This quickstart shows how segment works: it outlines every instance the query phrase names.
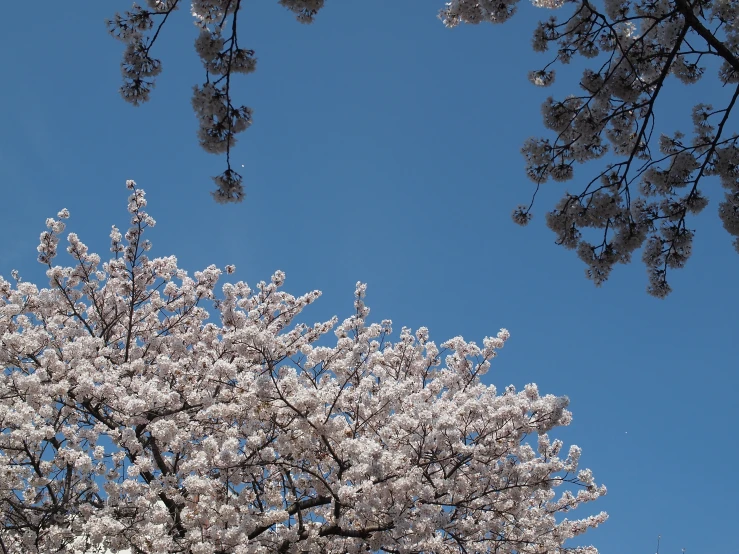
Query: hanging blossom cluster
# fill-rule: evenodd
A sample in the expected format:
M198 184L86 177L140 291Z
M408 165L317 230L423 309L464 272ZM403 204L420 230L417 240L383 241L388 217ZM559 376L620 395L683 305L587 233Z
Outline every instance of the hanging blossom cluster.
M0 496L3 509L0 548L6 554L130 552L152 554L206 554L412 552L457 553L597 553L594 547L565 547L566 541L605 521L605 513L577 519L566 518L572 510L605 494L588 469L579 469L580 448L572 445L564 456L562 441L549 439L548 432L571 421L567 398L540 394L535 385L497 391L479 381L510 334L505 329L478 344L456 337L437 346L426 329L403 329L393 343L391 322L369 323L363 283L356 286L353 316L310 325L294 321L320 294L317 290L297 297L282 291L285 275L278 270L267 284L228 283L215 290L222 272L213 265L189 277L173 256L150 259L144 233L156 223L146 212L145 193L129 181L131 227L123 234L114 226L110 234L112 259L103 262L72 232L66 238L72 266L55 265L67 210L50 219L38 245L39 261L48 267L49 287L41 289L14 274L11 282L0 277L0 353L4 370L0 378ZM214 309L214 323L204 304Z
M669 295L668 270L683 267L691 254L694 231L687 227L687 216L699 213L709 202L699 186L705 176L718 176L726 192L718 213L739 252L739 138L726 127L739 93L739 3L721 0L604 0L601 9L588 0L567 0L573 11L564 22L553 16L539 23L533 37L533 49L540 52L556 47L556 57L542 69L530 72L529 78L536 86L549 86L555 78L554 63L568 64L576 54L598 62L594 69L586 69L579 84L583 92L558 101L550 97L542 107L544 124L555 138L531 138L522 146L529 176L538 186L547 181L563 182L574 179L573 165L601 158L609 152L621 158L619 162L606 164L579 194L567 193L547 216L547 225L557 234L557 243L576 252L587 265L586 275L600 286L617 263L630 263L633 252L641 247L649 278L648 293L658 297ZM656 119L654 105L671 74L687 85L699 81L712 61L717 67L717 79L729 92L726 106L716 107L700 103L693 107L693 136L687 140L682 132L652 138ZM517 1L457 0L447 3L439 16L449 28L461 23L504 22L514 14ZM513 212L515 222L526 225L531 219L532 203L520 206ZM536 6L555 9L564 6L564 0L532 0ZM597 229L595 242L582 237L585 228Z
M628 263L639 247L649 275L648 291L657 298L669 295L668 270L683 267L691 254L694 231L687 227L688 215L698 214L708 203L699 185L705 176L718 176L726 192L718 208L721 219L739 251L739 138L726 127L739 92L739 3L723 0L604 0L601 8L586 0L532 0L536 6L551 9L572 6L572 14L563 22L553 16L540 23L534 33L533 49L542 52L554 45L557 56L543 68L530 72L529 78L536 86L549 86L555 79L554 63L568 64L577 54L597 62L595 69L585 69L579 84L583 92L560 100L549 98L542 107L544 124L555 137L528 139L523 148L529 177L539 186L546 181L566 182L574 179L574 165L603 158L609 152L622 160L606 164L579 194L567 193L547 216L547 224L556 234L558 244L574 250L587 265L586 275L600 286L618 263ZM252 109L232 103L231 77L236 73L250 73L257 67L254 51L239 47L237 31L242 0L193 0L189 7L199 32L194 45L207 73L204 84L194 87L192 104L199 121L198 134L201 146L208 152L226 154L227 170L214 178L217 188L213 195L218 202L238 202L244 199L243 177L230 164L236 134L248 128L252 120ZM144 8L137 4L108 22L111 34L125 43L122 96L135 105L147 100L163 65L151 52L169 17L179 6L182 0L147 0ZM716 107L699 102L693 109L694 132L688 141L682 133L652 137L656 121L654 105L671 74L687 85L701 80L710 61L718 62L718 81L731 92L725 106ZM502 23L513 17L519 0L451 0L438 14L447 27L485 22ZM278 0L301 22L310 24L324 4L324 0ZM513 220L525 226L531 219L536 191L530 203L514 209ZM595 241L583 236L584 229L594 229Z
M236 135L250 127L252 120L252 109L246 106L235 106L232 100L231 80L234 74L254 72L256 65L255 51L239 47L237 30L238 16L244 0L192 0L190 7L198 33L195 43L195 49L205 68L205 83L194 87L192 105L199 122L197 133L200 145L206 152L226 155L227 170L213 178L218 188L212 194L219 203L240 202L244 197L243 178L231 166L231 152L236 142ZM146 0L146 7L134 3L130 11L115 14L107 23L110 34L125 44L122 64L123 84L120 90L123 99L137 106L149 99L156 77L162 70L161 60L153 57L152 50L167 20L182 5L182 0ZM279 4L292 11L300 22L310 23L323 4L323 0L279 0Z

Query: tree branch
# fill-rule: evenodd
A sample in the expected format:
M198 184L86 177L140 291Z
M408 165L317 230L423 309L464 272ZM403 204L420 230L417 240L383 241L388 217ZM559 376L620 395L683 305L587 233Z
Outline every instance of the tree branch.
M681 13L690 27L694 30L710 45L716 50L719 55L731 65L735 72L739 73L739 59L716 37L714 33L707 29L695 15L692 10L692 6L688 4L687 0L674 0L677 8Z

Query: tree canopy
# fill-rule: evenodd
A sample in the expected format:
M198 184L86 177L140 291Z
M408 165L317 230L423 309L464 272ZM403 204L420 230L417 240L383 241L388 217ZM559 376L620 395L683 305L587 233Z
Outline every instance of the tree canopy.
M550 439L549 432L572 421L567 398L540 394L535 384L498 391L480 380L509 336L505 328L478 344L456 337L437 345L426 328L402 329L394 342L391 321L369 322L365 284L357 283L352 316L309 325L298 321L303 310L321 296L317 290L297 297L282 291L285 275L279 271L253 289L243 282L225 283L217 295L216 285L223 272L213 265L189 277L172 256L149 258L150 243L143 234L156 223L146 211L145 193L129 180L131 226L124 235L114 226L110 234L112 258L104 263L73 232L66 236L73 266L54 265L68 210L48 219L38 247L40 263L46 264L50 287L40 289L14 273L12 282L0 278L1 393L0 398L0 550L7 554L60 552L72 554L124 550L148 554L212 554L410 552L535 554L565 552L596 554L594 547L567 547L567 541L606 520L605 512L572 521L562 515L607 493L588 469L579 469L580 448L572 445L563 457L563 441ZM576 489L556 492L565 483Z

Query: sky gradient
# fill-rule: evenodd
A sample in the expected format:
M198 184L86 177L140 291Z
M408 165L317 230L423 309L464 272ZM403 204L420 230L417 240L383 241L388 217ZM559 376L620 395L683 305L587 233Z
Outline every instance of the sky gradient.
M704 183L711 205L688 225L696 230L694 253L686 268L670 274L674 292L664 301L647 296L645 268L639 262L617 269L600 290L586 280L576 255L555 245L543 217L564 191L558 183L542 187L530 226L518 228L509 217L516 204L528 203L534 185L526 178L520 148L526 137L544 135L539 106L547 96L576 92L572 80L584 67L577 62L547 91L529 85L526 74L551 59L532 52L529 41L537 19L550 14L524 2L511 23L447 29L435 18L443 0L328 2L313 25L301 25L274 1L247 2L239 43L257 51L257 72L235 80L235 101L254 107L254 125L240 136L231 158L245 178L247 197L243 204L223 206L212 201L210 176L223 171L224 159L200 151L190 102L191 88L205 76L192 44L197 32L187 11L177 12L165 29L156 53L165 67L149 103L136 109L119 97L121 44L107 36L103 19L130 7L125 0L40 9L24 25L9 25L0 37L6 83L0 91L0 174L5 212L1 222L0 273L9 279L13 267L27 280L47 286L35 249L46 219L65 206L72 213L67 227L106 259L111 224L127 229L125 179L134 179L146 192L157 227L150 232L154 256L174 254L190 274L212 263L237 265L235 278L254 283L281 269L287 273L286 290L296 294L319 288L325 296L304 313L312 321L350 316L355 281L368 282L371 319L392 318L396 328L427 326L437 343L459 334L478 342L505 326L513 335L484 380L499 387L536 382L542 392L570 396L574 422L552 435L583 447L582 461L609 490L608 496L578 512L608 510L611 520L583 538L606 554L654 554L658 534L662 536L660 554L739 553L739 540L735 531L739 445L728 436L739 416L737 323L739 259L715 212L723 193L715 177ZM669 122L666 131L689 130L691 102L721 94L711 73L698 88L689 89L674 81L657 112ZM577 168L573 190L594 175L585 168Z

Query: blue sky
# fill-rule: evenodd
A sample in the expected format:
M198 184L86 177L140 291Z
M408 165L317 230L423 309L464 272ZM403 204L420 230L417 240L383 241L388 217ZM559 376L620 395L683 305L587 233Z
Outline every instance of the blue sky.
M0 166L5 214L1 220L0 275L16 267L25 279L46 284L34 250L45 219L66 206L72 215L69 225L92 249L106 255L110 225L127 226L125 179L134 178L147 192L150 212L159 222L150 235L156 256L174 254L190 273L210 264L236 264L238 278L254 283L281 269L287 272L287 290L298 294L318 287L325 296L306 313L314 321L350 315L355 281L369 283L368 303L375 319L393 318L396 328L427 326L438 342L459 334L476 341L506 326L513 336L485 380L498 386L536 382L543 392L569 395L574 423L556 436L583 447L583 461L609 489L609 495L592 506L610 512L610 522L584 538L606 554L653 554L658 533L662 535L661 553L738 552L735 469L739 448L729 435L739 415L736 332L738 258L715 213L723 193L715 179L704 189L713 202L691 225L698 230L693 256L686 269L672 273L673 294L663 302L647 296L644 266L619 267L601 290L586 281L577 256L556 246L542 216L563 193L561 185L548 185L538 198L534 222L522 230L509 217L516 204L528 202L532 191L519 150L526 137L543 134L539 106L547 95L575 92L562 75L552 91L530 86L525 75L550 59L532 52L529 41L537 18L550 15L522 1L520 13L507 25L445 29L435 16L443 0L330 2L312 26L301 26L275 2L248 2L239 42L258 51L258 72L236 80L236 99L254 108L254 125L242 135L232 157L247 184L247 200L241 205L218 206L210 199L210 176L221 172L224 160L201 152L195 138L196 122L190 106L191 87L204 77L192 45L196 32L185 10L171 21L158 50L165 67L150 103L138 109L124 103L118 94L121 45L107 36L103 20L130 5L124 0L38 10L21 25L7 25L1 37L5 83L0 92ZM689 132L690 94L719 95L712 77L698 90L673 85L659 110L676 127Z

